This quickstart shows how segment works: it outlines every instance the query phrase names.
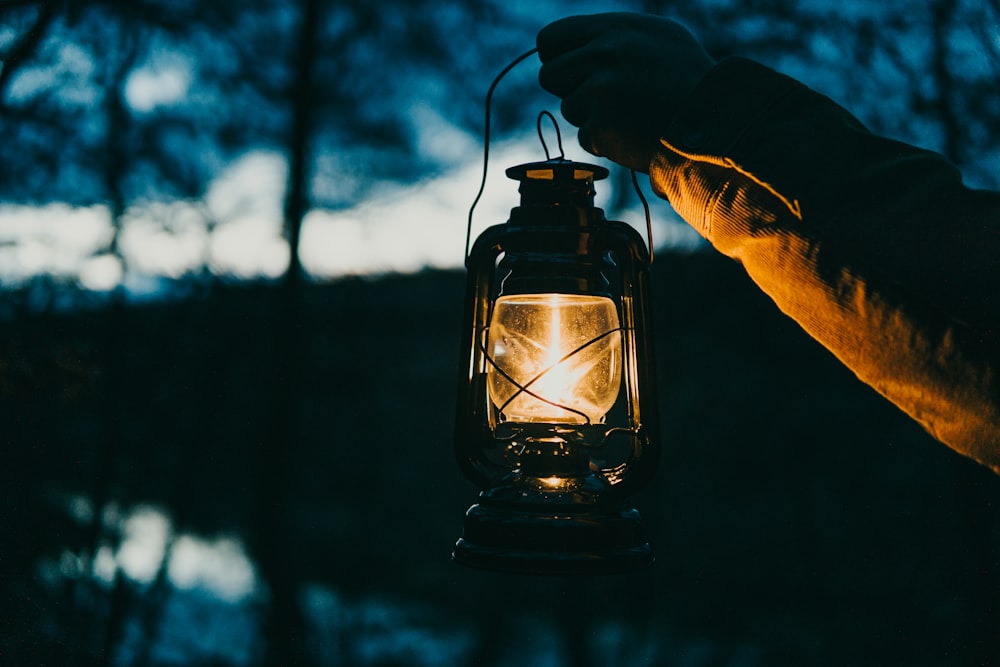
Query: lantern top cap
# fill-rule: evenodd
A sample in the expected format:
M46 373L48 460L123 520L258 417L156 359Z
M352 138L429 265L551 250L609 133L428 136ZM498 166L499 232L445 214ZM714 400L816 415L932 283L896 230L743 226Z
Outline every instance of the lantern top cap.
M609 170L602 166L574 161L560 158L543 161L522 164L508 168L505 173L509 178L523 182L530 181L550 181L569 184L576 183L589 183L606 178L609 174Z

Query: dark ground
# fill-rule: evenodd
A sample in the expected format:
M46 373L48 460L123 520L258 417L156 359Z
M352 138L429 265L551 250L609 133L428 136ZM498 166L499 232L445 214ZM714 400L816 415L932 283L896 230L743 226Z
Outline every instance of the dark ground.
M0 474L0 665L260 664L266 641L301 664L360 665L979 665L1000 664L1000 479L931 440L783 317L732 262L715 256L661 254L653 270L665 455L655 482L636 499L659 559L650 571L628 576L554 579L470 572L448 562L475 490L459 473L450 450L463 280L457 272L308 286L302 298L301 321L285 331L274 328L278 288L263 286L226 287L187 301L65 316L36 317L5 324L0 335L0 419L4 460ZM168 657L149 647L166 641L164 610L181 597L163 570L151 586L119 576L115 585L96 586L85 565L47 572L42 563L85 557L97 543L115 546L117 524L68 517L65 498L85 498L94 507L151 505L169 515L175 530L207 538L226 534L241 539L271 595L278 622L265 623L262 596L239 610L261 629L242 654L202 648ZM196 629L198 608L178 607ZM289 349L298 356L298 372L289 372ZM296 389L290 398L280 390L286 380Z

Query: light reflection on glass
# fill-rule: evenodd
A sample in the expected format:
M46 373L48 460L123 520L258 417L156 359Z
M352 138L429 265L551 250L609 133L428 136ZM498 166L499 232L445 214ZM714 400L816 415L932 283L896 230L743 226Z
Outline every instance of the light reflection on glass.
M489 395L506 420L516 422L578 423L601 423L619 395L622 361L620 326L615 303L607 297L569 294L528 294L501 296L496 301L490 325L487 347L494 364L488 369Z

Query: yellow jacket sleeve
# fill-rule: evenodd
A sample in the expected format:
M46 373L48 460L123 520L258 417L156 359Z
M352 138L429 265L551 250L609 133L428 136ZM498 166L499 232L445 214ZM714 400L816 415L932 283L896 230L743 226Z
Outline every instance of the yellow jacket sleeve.
M937 154L873 135L841 107L797 82L749 60L734 58L720 61L671 120L649 172L654 190L719 251L741 263L749 275L775 303L863 380L923 425L935 438L1000 473L1000 194L966 189L957 170Z

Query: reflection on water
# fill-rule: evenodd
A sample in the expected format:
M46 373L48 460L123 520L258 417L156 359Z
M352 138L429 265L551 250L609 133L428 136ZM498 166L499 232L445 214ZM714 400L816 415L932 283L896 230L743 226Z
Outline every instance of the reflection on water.
M160 507L143 504L123 509L111 504L102 511L102 521L117 537L118 545L102 544L91 558L68 550L43 558L38 564L39 577L54 598L68 596L80 614L107 624L107 636L113 637L109 663L117 666L215 664L246 666L262 664L264 649L261 631L267 602L266 590L242 541L234 536L208 537L177 531L169 514ZM440 612L420 605L373 597L349 600L322 583L310 583L300 592L299 601L308 633L307 650L317 665L417 665L468 664L476 642L471 628L439 627ZM75 496L62 500L63 510L74 521L84 525L94 517L94 509L86 497ZM66 632L54 617L49 627L55 635ZM124 589L128 602L116 621L115 607L121 604ZM92 635L79 642L85 646L103 643Z
M129 615L125 620L121 639L114 651L114 664L122 667L141 664L180 665L210 663L239 666L260 664L258 657L262 652L259 609L245 600L234 603L221 599L205 589L198 588L187 590L172 588L163 600L159 613L159 620L151 636L140 611Z
M419 666L468 664L475 640L470 630L453 628L441 629L431 625L436 613L421 606L380 599L346 600L322 584L310 584L302 593L301 600L311 635L311 649L319 664L328 665L342 664L375 665L394 664Z
M225 537L212 540L205 540L189 535L182 535L173 543L168 569L169 578L172 585L181 590L203 590L223 601L235 604L252 597L258 589L256 571L245 552L241 541L231 537Z
M40 578L57 606L71 603L75 622L53 616L47 624L51 641L64 641L67 634L76 636L69 641L84 655L99 655L107 648L107 664L122 667L145 665L221 665L248 667L265 664L265 625L268 602L267 588L241 538L232 535L206 536L180 530L165 509L144 503L125 508L110 504L100 512L109 539L90 557L65 549L38 562ZM324 582L312 581L301 586L296 597L304 628L303 649L312 665L394 665L421 666L490 664L513 667L562 667L579 664L574 641L582 645L594 665L652 665L662 658L663 637L625 626L621 619L605 618L588 633L578 619L569 619L576 628L567 632L566 622L527 606L523 614L500 621L486 610L497 601L477 600L477 616L457 617L433 600L416 601L372 592L347 594ZM96 512L85 497L63 498L62 508L72 520L85 524ZM561 597L563 585L548 581L537 584L545 597ZM490 647L489 662L484 663L483 645Z
M39 576L53 596L69 595L80 614L106 621L108 637L117 637L110 649L113 665L218 663L230 665L254 665L261 651L259 632L261 604L264 598L255 567L239 539L229 536L210 538L175 531L171 517L161 508L141 503L124 511L111 503L101 511L104 528L117 542L117 547L102 543L90 558L66 549L56 557L43 558L38 565ZM65 499L64 508L70 519L84 525L93 519L94 509L87 498L76 496ZM79 642L85 647L94 640L85 636ZM117 614L115 609L125 597L128 601Z
M153 507L140 505L133 509L121 523L121 543L115 558L116 563L130 580L142 584L150 584L156 576L166 556L167 543L171 532L170 521L164 513Z

